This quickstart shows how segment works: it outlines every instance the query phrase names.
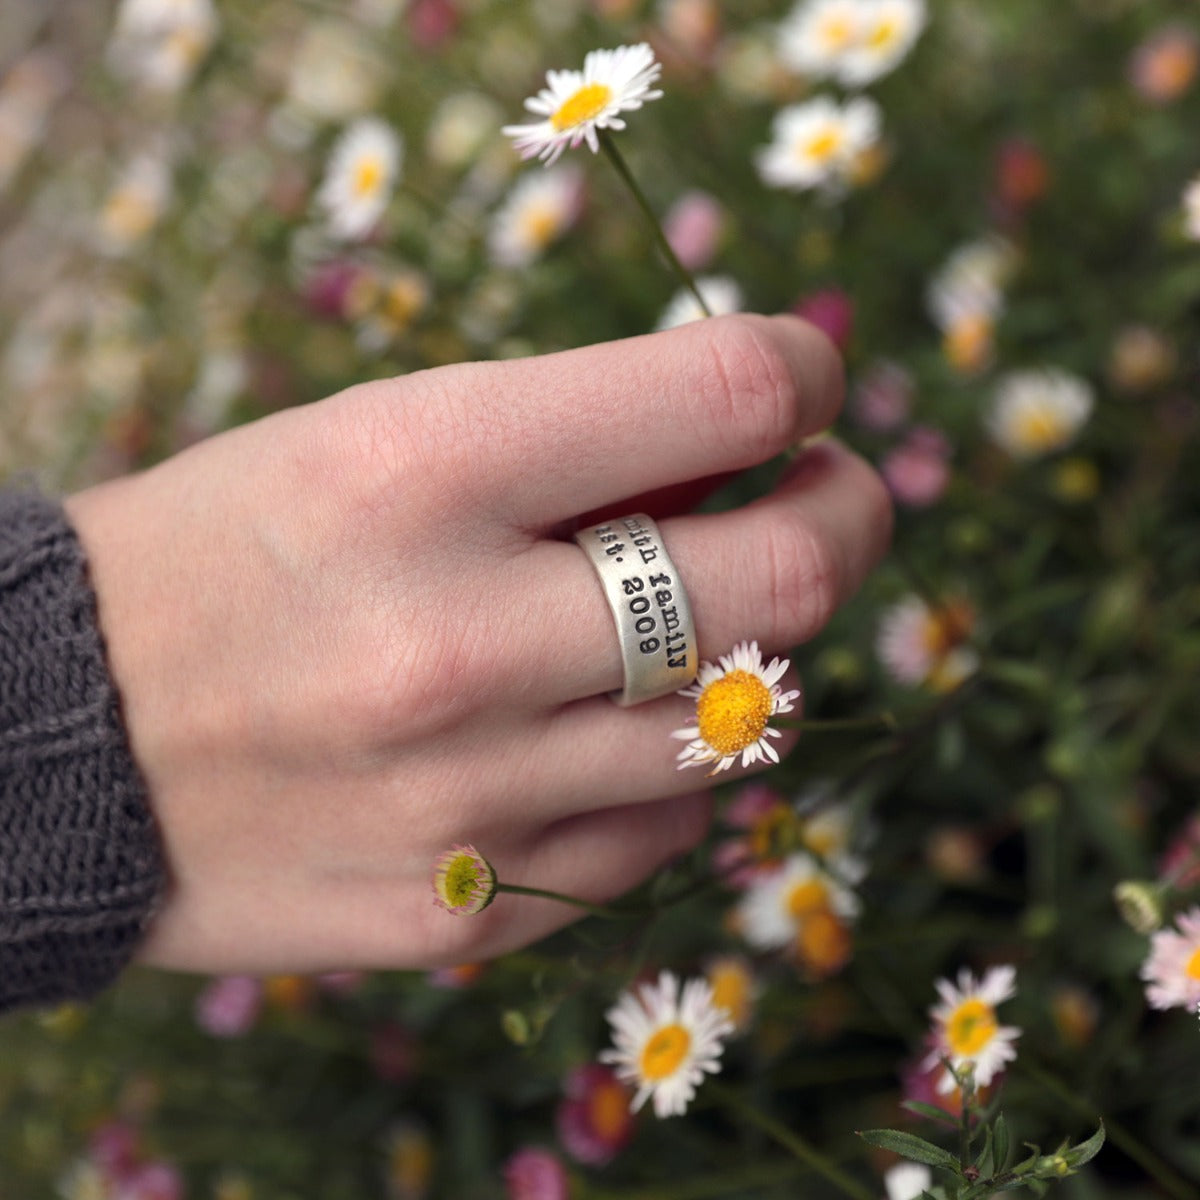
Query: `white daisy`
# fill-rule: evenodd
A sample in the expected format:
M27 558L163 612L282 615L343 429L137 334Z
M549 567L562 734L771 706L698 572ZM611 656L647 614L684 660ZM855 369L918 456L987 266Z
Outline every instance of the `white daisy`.
M137 80L150 89L163 92L177 91L189 80L209 50L217 35L219 22L212 0L123 0L117 14L108 51L110 63L117 73Z
M744 301L742 290L736 281L728 276L704 276L696 279L696 285L712 315L723 315L741 311ZM664 310L656 326L658 330L670 329L704 318L705 314L689 288L679 288Z
M982 316L994 321L1002 312L1004 305L1004 290L1015 265L1015 251L1011 243L1000 237L990 236L959 246L931 278L926 295L927 306L936 325L944 332L954 329L961 321L974 316Z
M589 51L582 70L552 70L547 73L547 86L525 102L526 109L542 118L531 124L505 126L501 131L512 139L522 158L538 157L549 165L555 162L565 149L585 141L594 154L599 149L598 130L626 128L620 113L639 109L645 102L662 97L662 91L652 89L662 70L647 43L608 50Z
M340 135L330 154L324 178L315 201L327 213L329 232L336 238L347 240L359 239L369 234L387 207L401 167L403 144L399 134L384 121L374 117L357 120Z
M959 1072L971 1065L975 1086L987 1087L1006 1063L1017 1058L1013 1044L1021 1032L1020 1028L998 1025L995 1009L1001 1003L1015 995L1015 967L1006 965L989 969L978 982L966 968L960 971L956 986L946 979L937 980L935 986L942 1002L930 1010L934 1022L933 1049L921 1066L930 1071L944 1058ZM937 1086L938 1093L952 1093L958 1085L950 1071L943 1071Z
M543 173L525 175L517 183L504 203L494 215L488 237L488 250L493 262L503 267L518 268L528 266L575 223L582 209L583 191L582 174L576 167L560 166Z
M714 1006L712 986L702 978L688 980L680 994L678 979L670 972L662 971L656 984L645 983L624 993L606 1015L613 1031L614 1048L600 1053L600 1061L614 1065L618 1077L637 1089L630 1107L636 1113L652 1094L655 1114L660 1118L684 1113L705 1073L718 1074L724 1039L734 1031L726 1009Z
M876 651L881 662L896 681L907 686L927 685L940 692L952 691L978 668L978 655L967 642L975 623L974 611L963 601L951 601L934 610L922 599L914 595L903 598L882 614L876 641Z
M859 881L866 872L862 860L841 854L827 871L808 853L797 853L789 856L777 870L758 874L740 899L738 906L738 925L745 940L756 949L776 950L794 943L806 919L816 913L828 913L848 924L859 912L859 902L850 885Z
M1195 1010L1200 1003L1200 906L1194 906L1175 918L1174 927L1158 931L1152 936L1150 953L1140 969L1140 977L1147 983L1146 992L1147 1001L1152 1008L1184 1007Z
M1184 231L1189 240L1200 241L1200 175L1189 183L1183 194L1182 200L1184 216Z
M803 103L787 107L777 114L772 125L772 143L756 152L756 162L760 175L768 185L800 191L822 185L838 185L847 181L862 155L878 141L880 134L880 110L872 100L860 96L842 105L830 97L820 96Z
M861 0L802 0L785 19L779 30L779 55L784 64L806 77L817 79L836 75L845 56L862 38L863 7Z
M141 153L131 160L108 195L99 215L98 226L101 248L110 253L120 253L146 237L159 222L171 201L173 188L171 168L164 152L159 148Z
M916 1200L932 1186L932 1174L929 1168L923 1164L911 1162L901 1162L892 1167L885 1173L884 1182L888 1200Z
M742 767L761 761L779 762L778 754L767 739L782 737L779 731L769 727L768 722L773 715L790 712L801 693L797 690L784 692L778 684L790 662L774 658L765 667L756 641L736 645L729 655L721 656L717 665L703 661L695 683L678 694L696 700L696 723L674 732L671 736L689 742L677 757L679 769L713 763L710 776L731 766L740 758Z
M1011 373L998 384L987 420L988 432L999 445L1015 458L1029 459L1059 450L1070 444L1091 413L1094 402L1093 390L1086 381L1061 369L1048 368Z
M860 87L873 82L893 70L906 56L921 33L926 20L925 0L867 0L861 6L861 13L857 36L841 57L836 72L838 80L847 87Z

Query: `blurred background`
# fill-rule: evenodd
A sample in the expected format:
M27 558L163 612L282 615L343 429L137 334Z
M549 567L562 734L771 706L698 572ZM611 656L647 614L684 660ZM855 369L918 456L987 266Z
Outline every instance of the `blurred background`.
M98 1004L0 1020L0 1199L132 1200L458 1196L823 1197L838 1190L703 1090L685 1119L625 1118L626 1096L588 1068L608 1040L602 1015L628 981L661 967L723 980L740 1032L727 1046L722 1082L830 1155L874 1194L893 1158L865 1147L853 1131L886 1124L938 1137L900 1101L937 1098L919 1069L936 979L1013 963L1018 988L1003 1017L1023 1030L1017 1059L992 1092L1015 1134L1049 1151L1106 1123L1108 1142L1095 1162L1054 1186L1073 1200L1200 1196L1200 957L1182 959L1172 1008L1148 1003L1142 964L1200 884L1200 579L1197 334L1200 329L1200 11L1164 0L943 0L898 5L889 45L851 64L812 30L814 4L701 0L12 0L0 8L0 481L31 474L57 492L137 469L225 428L364 380L460 361L532 354L644 332L696 316L611 165L582 148L549 169L521 162L502 133L552 68L578 68L589 49L648 41L663 65L663 98L630 115L618 144L687 268L717 311L801 312L844 350L850 387L836 432L879 465L898 503L896 550L859 597L797 655L813 727L790 760L753 787L724 787L721 819L705 847L643 890L656 915L633 930L586 923L522 954L452 973L199 980L136 971ZM757 945L742 900L756 879L799 852L852 854L862 868L855 919L781 947ZM780 119L821 97L874 115L845 152L799 155ZM781 464L768 464L711 500L718 507L764 491ZM504 1168L531 1146L544 1155L535 1191ZM754 871L729 874L730 849L752 853Z

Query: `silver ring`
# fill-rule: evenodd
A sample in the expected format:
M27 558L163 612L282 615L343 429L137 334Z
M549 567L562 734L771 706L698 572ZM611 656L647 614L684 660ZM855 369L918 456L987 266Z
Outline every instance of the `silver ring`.
M634 514L583 529L573 535L595 569L615 621L624 670L624 688L609 694L614 702L625 707L652 700L689 686L697 675L699 663L695 629L687 596L678 572L667 553L657 524L645 514Z

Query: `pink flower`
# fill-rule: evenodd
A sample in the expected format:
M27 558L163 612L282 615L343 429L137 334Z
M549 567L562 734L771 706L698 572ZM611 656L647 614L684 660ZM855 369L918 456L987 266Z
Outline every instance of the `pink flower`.
M600 1166L611 1160L631 1139L635 1123L631 1110L632 1091L618 1079L612 1068L593 1062L571 1071L564 1085L564 1097L556 1113L557 1132L562 1145L577 1162L592 1166Z
M505 1164L504 1175L508 1200L568 1200L569 1184L565 1169L559 1158L550 1151L534 1147L525 1147L513 1154Z
M198 1025L212 1036L229 1038L244 1035L252 1028L260 1013L263 1001L263 989L261 980L241 975L220 977L212 981L197 998L195 1005L195 1017Z
M724 210L714 197L704 191L688 191L674 204L664 219L664 232L671 247L683 265L690 270L703 270L710 264L715 254L725 220Z
M421 49L436 49L452 37L457 31L461 18L457 5L453 0L413 0L407 11L409 33L415 45Z
M1169 843L1159 863L1159 875L1161 879L1169 879L1174 887L1184 891L1200 886L1200 811L1198 811L1176 833Z
M121 1120L111 1120L98 1127L90 1136L88 1148L88 1160L107 1177L117 1180L132 1171L139 1157L139 1135L131 1125Z
M888 432L901 426L909 417L914 387L912 378L904 368L893 362L882 360L872 365L858 382L852 394L851 413L855 421L865 429L875 432Z
M1045 157L1033 143L1023 138L1013 137L1002 142L996 153L994 165L994 187L992 200L997 216L1003 220L1018 219L1045 194L1050 182L1050 169Z
M824 332L839 350L845 350L852 336L854 323L854 305L848 294L839 288L828 288L813 293L800 299L791 309L794 314L806 320Z
M303 284L303 300L308 309L317 317L330 320L342 320L350 317L350 298L356 287L367 274L363 267L347 260L335 260L319 264Z
M778 867L779 857L769 857L776 831L793 822L793 809L786 799L767 784L756 781L743 786L723 813L722 822L739 833L720 842L713 853L714 867L721 880L732 887L745 889L763 873Z
M369 1058L378 1078L389 1083L403 1083L413 1075L417 1046L416 1039L410 1031L396 1021L387 1021L377 1026L371 1031L369 1043Z
M1155 104L1167 104L1177 99L1192 86L1200 66L1200 42L1191 29L1181 25L1169 25L1160 29L1142 42L1135 51L1130 63L1129 74L1132 85L1144 99Z
M904 441L886 455L881 465L883 477L897 502L909 507L922 508L934 504L944 492L950 477L948 462L950 451L949 443L940 431L927 427L916 427L910 431Z
M1195 1010L1200 1003L1200 906L1194 906L1176 917L1174 927L1158 931L1152 936L1150 953L1141 968L1140 974L1146 985L1147 1004L1156 1009L1183 1007Z
M140 1165L119 1181L112 1200L182 1200L184 1193L183 1181L177 1169L166 1162L152 1161Z

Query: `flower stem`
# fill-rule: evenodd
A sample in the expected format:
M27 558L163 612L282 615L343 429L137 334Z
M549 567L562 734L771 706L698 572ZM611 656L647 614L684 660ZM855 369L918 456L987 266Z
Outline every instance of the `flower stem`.
M894 714L889 711L861 717L814 719L801 717L795 718L780 716L772 718L773 722L781 727L799 729L803 731L832 732L880 729L892 732L899 730L899 724Z
M842 1193L856 1200L875 1200L874 1193L843 1172L836 1164L783 1124L751 1104L731 1089L713 1081L705 1083L706 1090L747 1121L754 1125L789 1151L799 1160L822 1176Z
M577 907L594 916L610 919L625 919L634 914L606 906L593 904L584 900L564 894L534 887L498 882L496 886L496 892L542 898L556 901Z
M703 314L707 317L713 315L690 272L679 260L664 233L660 223L623 157L608 132L601 130L599 134L599 142L605 153L628 188L650 227L656 242L676 274L697 302Z

